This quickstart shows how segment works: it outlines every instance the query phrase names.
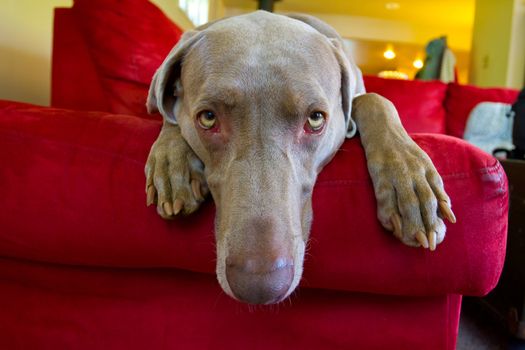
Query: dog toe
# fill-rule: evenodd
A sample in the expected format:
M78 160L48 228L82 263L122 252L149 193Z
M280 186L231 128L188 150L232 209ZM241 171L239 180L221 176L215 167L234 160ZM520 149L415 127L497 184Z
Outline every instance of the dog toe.
M187 215L197 210L209 191L204 174L204 165L183 138L178 126L165 124L158 138L152 146L145 165L146 185L146 202L148 206L156 202L158 215L166 219L170 219L179 214Z

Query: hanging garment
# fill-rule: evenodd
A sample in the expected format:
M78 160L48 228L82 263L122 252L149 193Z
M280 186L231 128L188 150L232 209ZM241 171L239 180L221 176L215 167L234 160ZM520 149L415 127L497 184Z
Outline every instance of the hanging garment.
M452 51L448 48L445 48L443 55L439 79L443 82L448 84L448 83L456 81L455 66L456 68L456 58Z
M496 151L503 150L510 153L514 148L512 137L512 132L514 117L510 104L487 102L481 102L471 112L468 118L464 136L463 138L470 143L480 148L486 152L492 154Z
M447 46L446 37L442 37L430 41L425 48L426 54L424 65L422 69L418 71L415 78L422 80L436 80L440 78L441 69L441 65L444 52Z

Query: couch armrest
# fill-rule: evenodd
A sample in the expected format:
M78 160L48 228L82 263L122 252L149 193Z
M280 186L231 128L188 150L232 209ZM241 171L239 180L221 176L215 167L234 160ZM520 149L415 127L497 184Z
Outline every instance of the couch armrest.
M167 222L158 217L154 208L145 206L144 181L144 165L149 149L160 129L160 122L135 117L97 112L79 112L6 102L0 104L0 256L65 264L138 268L176 268L214 274L215 256L213 230L214 206L210 199L195 215ZM447 236L436 252L406 247L381 228L376 218L376 205L361 146L358 139L347 141L340 152L321 174L314 192L314 220L310 245L306 259L303 286L308 287L403 295L429 295L451 293L482 295L494 287L501 271L505 251L508 205L507 180L499 163L492 157L458 139L439 135L414 135L415 141L430 155L443 177L447 191L451 196L458 223L448 226Z

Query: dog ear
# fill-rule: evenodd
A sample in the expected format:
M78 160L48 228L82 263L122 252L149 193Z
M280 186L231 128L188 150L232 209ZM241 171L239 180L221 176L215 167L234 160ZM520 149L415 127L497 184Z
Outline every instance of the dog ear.
M365 93L365 89L361 71L355 64L345 50L342 39L335 29L319 19L312 16L301 14L291 14L289 17L302 22L308 25L328 38L334 49L334 53L339 64L341 73L341 85L342 107L344 113L347 130L346 137L351 138L356 134L357 128L355 123L351 116L352 101L354 97Z
M174 108L177 98L176 83L177 85L181 72L181 64L184 57L188 51L202 36L202 31L189 31L184 34L179 41L167 56L155 73L150 85L146 105L148 113L160 112L164 119L173 124L177 124Z
M343 44L340 39L330 39L331 42L334 48L334 53L339 65L341 73L341 88L342 108L344 113L346 125L346 137L349 138L353 137L357 132L357 127L355 122L351 116L353 99L359 95L365 93L361 70L360 71L357 67L349 58L346 54L342 46ZM361 88L357 87L360 83Z

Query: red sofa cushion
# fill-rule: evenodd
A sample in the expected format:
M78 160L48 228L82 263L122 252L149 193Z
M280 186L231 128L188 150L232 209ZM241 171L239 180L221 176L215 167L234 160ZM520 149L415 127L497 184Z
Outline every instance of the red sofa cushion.
M519 91L511 89L497 88L481 88L473 86L452 83L448 85L447 95L445 101L445 108L447 112L446 128L447 134L457 137L462 138L464 133L468 117L472 109L481 102L492 102L513 103L517 98Z
M213 228L214 206L211 199L193 216L170 221L161 220L154 207L145 207L144 180L144 165L151 145L157 136L161 125L160 121L96 112L83 112L45 108L0 101L0 161L3 165L0 169L0 255L30 260L76 265L131 267L169 267L209 273L215 273L215 258ZM413 138L433 159L444 180L445 187L451 196L458 223L448 226L447 238L436 252L406 247L382 229L376 217L376 202L359 139L348 140L334 159L320 174L313 196L314 217L310 246L306 260L303 286L396 295L484 294L496 284L503 263L507 222L507 185L505 175L499 163L491 156L458 139L440 135L418 135Z
M145 104L149 84L155 71L178 40L182 34L182 30L168 18L154 5L148 1L142 0L75 0L72 12L78 24L90 56L95 66L102 89L107 101L108 111L115 113L125 113L137 115L147 115ZM54 50L67 50L70 48L57 46ZM62 79L71 79L71 77L62 77Z
M126 350L166 349L201 350L219 349L288 350L406 349L455 350L461 296L456 294L421 298L318 290L302 290L288 302L265 308L239 304L222 292L214 276L167 269L140 269L90 268L28 262L23 260L0 258L0 348L7 350L23 349Z
M445 134L445 111L443 104L446 95L447 85L438 81L411 81L388 79L370 76L365 76L364 81L367 92L372 92L377 93L387 98L396 106L402 122L406 130L410 133L434 133Z

